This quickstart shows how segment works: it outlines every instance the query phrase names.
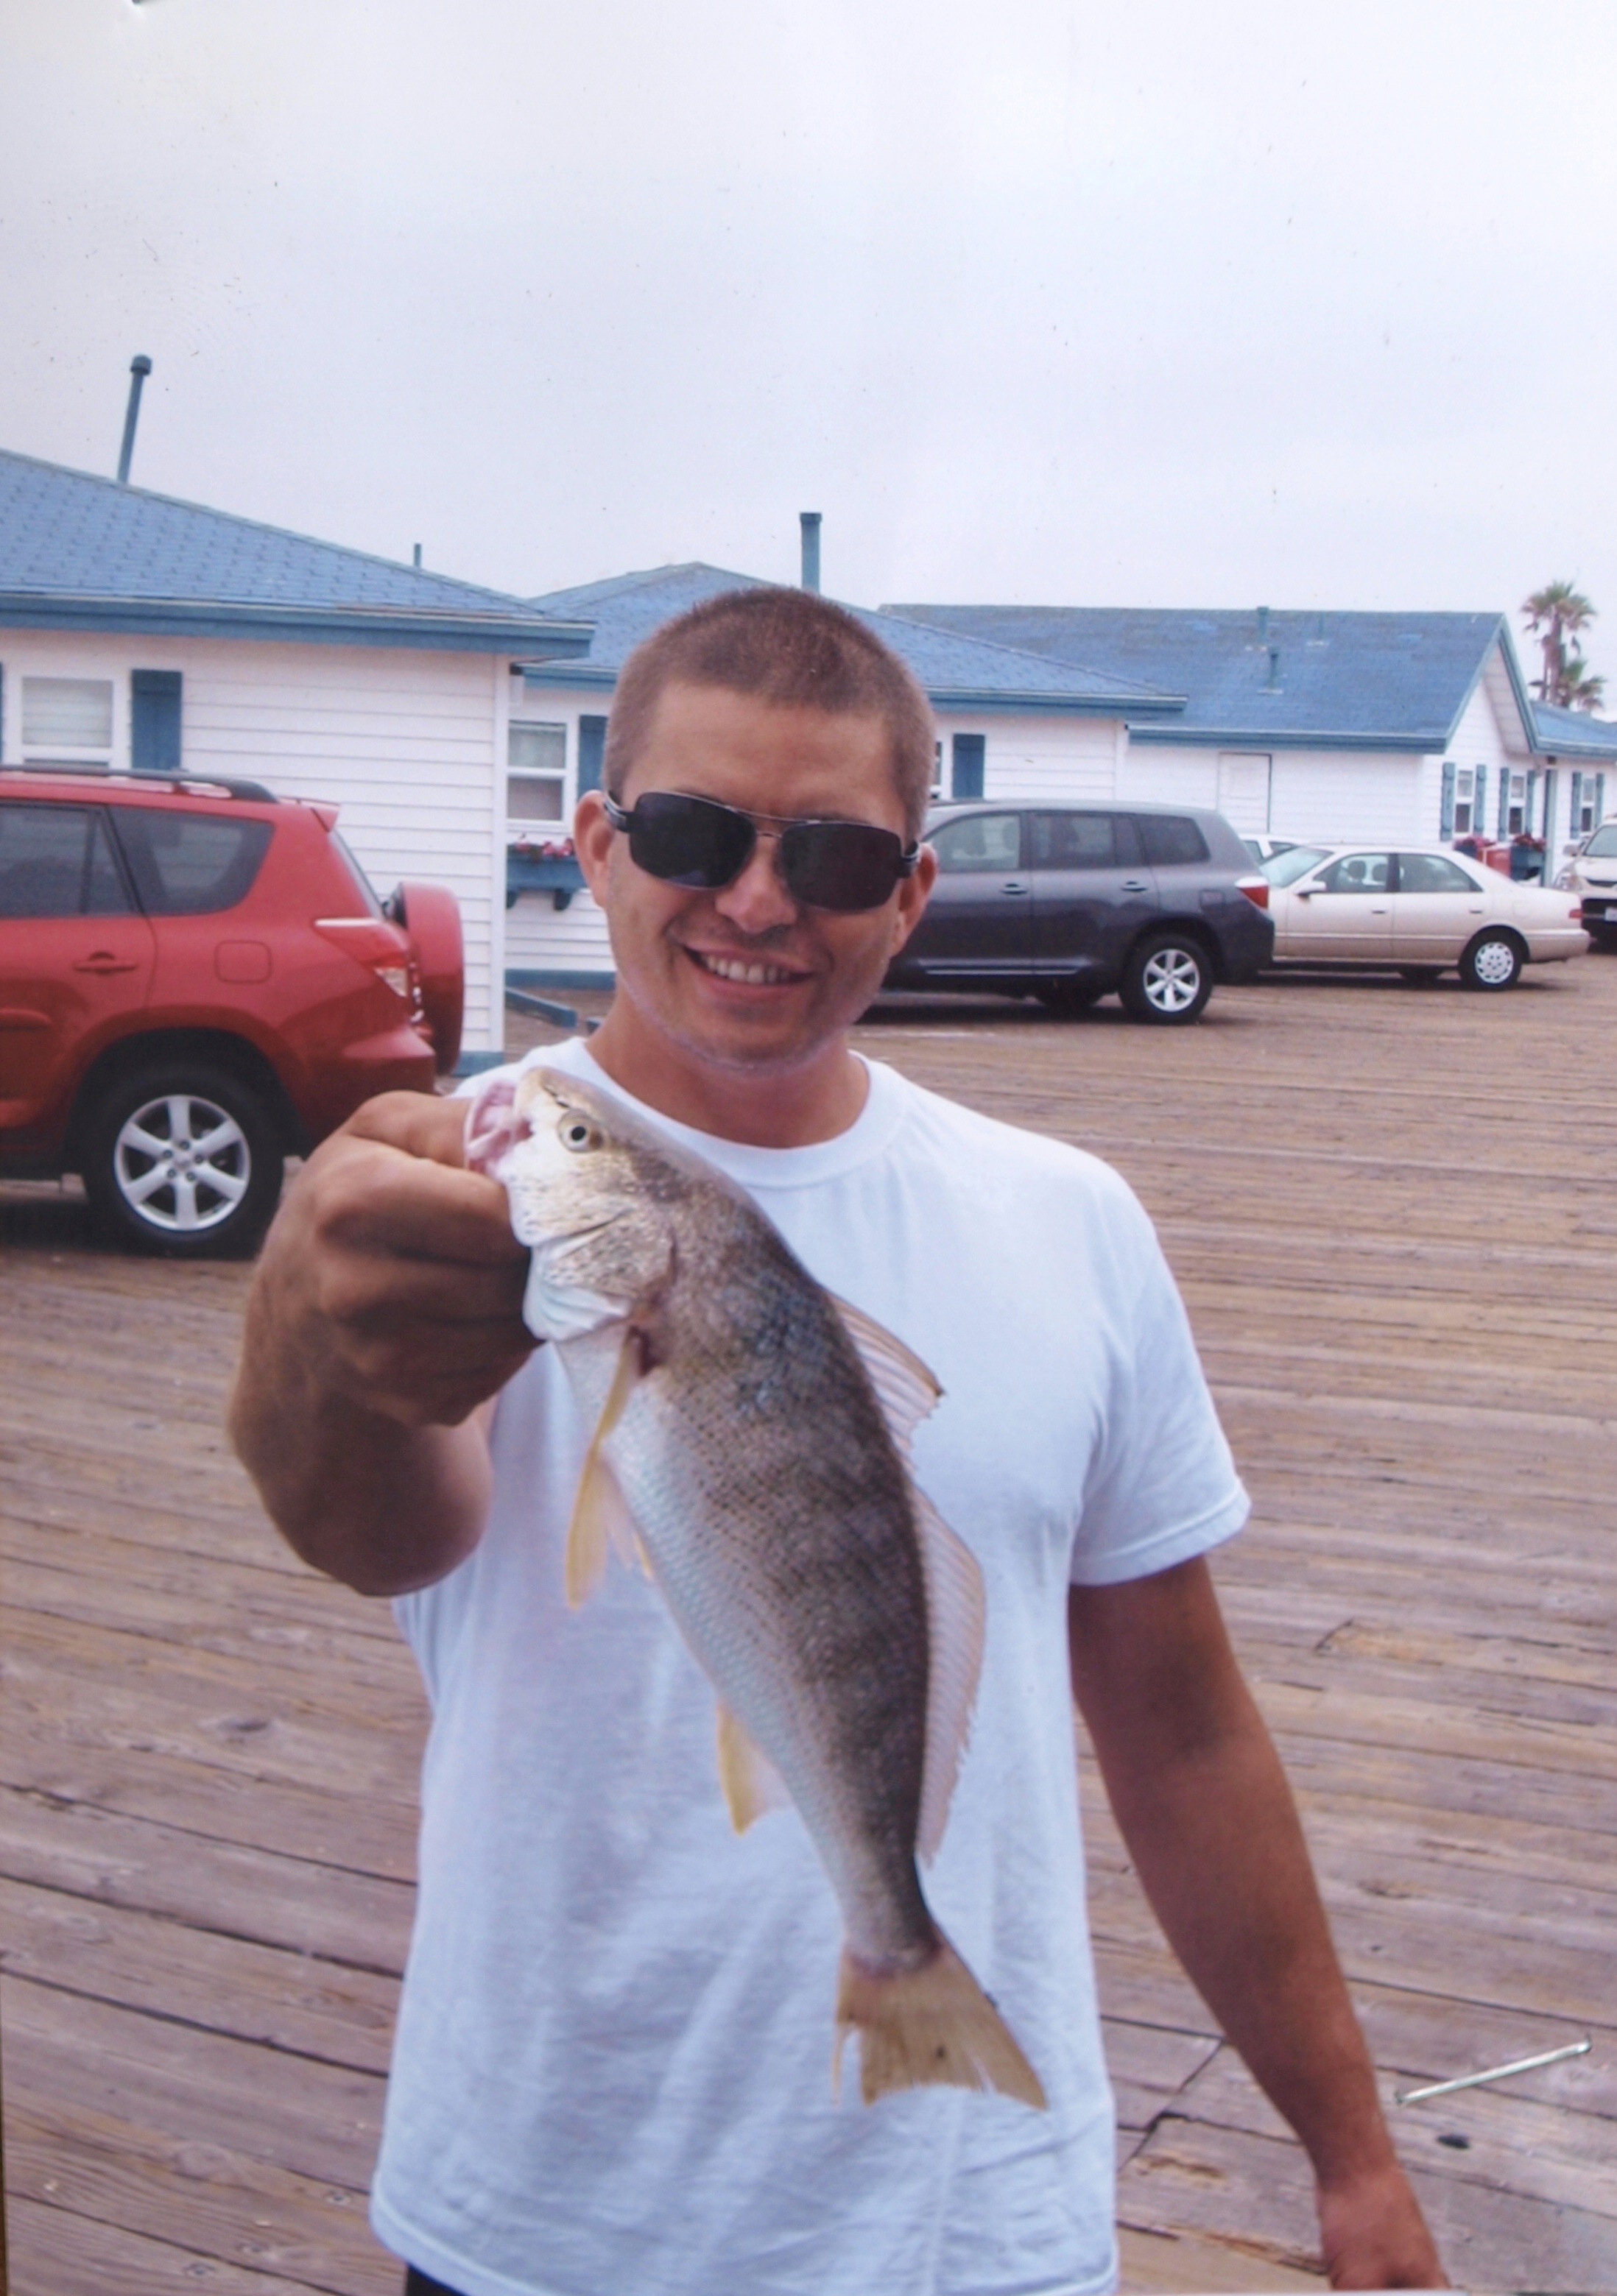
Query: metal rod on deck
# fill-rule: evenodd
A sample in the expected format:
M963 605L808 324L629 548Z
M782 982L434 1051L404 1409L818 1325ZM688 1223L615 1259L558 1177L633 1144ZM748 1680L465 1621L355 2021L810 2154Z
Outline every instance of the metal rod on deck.
M1394 2102L1402 2106L1482 2085L1588 2054L1592 2046L1592 2039L1586 2037L1579 2041L1488 2070L1434 2084L1394 2092Z

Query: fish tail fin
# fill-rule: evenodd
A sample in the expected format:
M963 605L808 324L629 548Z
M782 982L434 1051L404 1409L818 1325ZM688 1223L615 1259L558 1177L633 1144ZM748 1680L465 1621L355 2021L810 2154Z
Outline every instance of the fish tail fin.
M938 1949L923 1968L887 1976L864 1967L844 1948L837 2003L838 2054L850 2030L858 2030L860 2040L862 2095L866 2104L885 2094L930 2083L995 2090L1043 2111L1047 2103L1041 2084L996 2008L954 1948L940 1936Z

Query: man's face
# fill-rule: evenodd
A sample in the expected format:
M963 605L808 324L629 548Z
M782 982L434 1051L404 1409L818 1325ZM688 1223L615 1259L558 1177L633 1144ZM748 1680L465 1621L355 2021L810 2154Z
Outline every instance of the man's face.
M743 871L729 886L710 892L668 884L638 869L594 793L581 800L576 824L578 851L592 891L607 915L620 991L645 1023L688 1058L726 1070L784 1070L811 1062L871 1002L891 959L917 922L933 876L931 853L879 910L843 914L797 903L777 873L776 840L760 836ZM627 809L651 790L701 796L760 816L859 820L904 833L904 817L891 775L890 734L879 718L773 704L720 688L674 683L662 691L644 745L619 800Z

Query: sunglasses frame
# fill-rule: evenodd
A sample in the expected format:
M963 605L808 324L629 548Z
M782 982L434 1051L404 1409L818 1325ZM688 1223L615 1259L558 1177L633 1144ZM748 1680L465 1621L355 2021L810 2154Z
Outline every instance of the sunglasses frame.
M824 828L855 829L892 839L900 845L892 883L880 899L851 907L808 900L792 885L785 865L778 864L780 874L789 894L803 906L821 908L829 914L866 914L884 906L900 882L915 874L921 849L920 840L905 848L895 832L884 830L878 824L834 817L778 816L753 812L689 792L659 791L646 795L677 799L747 824L752 838L732 874L717 884L692 886L686 890L718 891L735 882L750 864L761 837L783 842L797 831ZM641 800L627 810L603 790L603 802L607 819L615 831L631 835ZM647 869L659 882L677 883L682 881Z

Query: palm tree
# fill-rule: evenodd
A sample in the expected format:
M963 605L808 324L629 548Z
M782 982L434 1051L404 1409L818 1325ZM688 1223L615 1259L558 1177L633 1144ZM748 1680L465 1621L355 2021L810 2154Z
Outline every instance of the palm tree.
M1574 639L1596 615L1591 603L1568 581L1554 581L1530 595L1521 609L1529 619L1529 629L1539 637L1543 659L1543 674L1532 687L1541 701L1561 707L1574 706L1568 681L1568 640ZM1592 708L1593 702L1580 702L1575 706ZM1587 691L1587 683L1578 689Z
M1563 706L1592 713L1598 709L1604 698L1606 681L1604 676L1590 674L1581 654L1574 651L1568 659L1564 671L1558 697Z

